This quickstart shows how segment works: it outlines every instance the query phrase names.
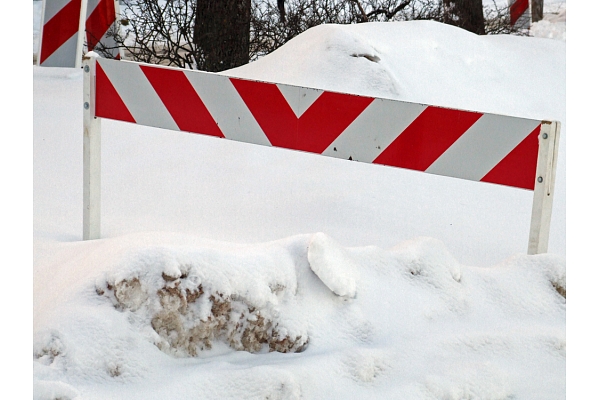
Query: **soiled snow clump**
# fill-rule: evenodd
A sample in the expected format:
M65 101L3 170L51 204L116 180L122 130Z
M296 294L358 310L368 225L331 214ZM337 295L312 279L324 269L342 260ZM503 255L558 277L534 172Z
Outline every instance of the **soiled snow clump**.
M204 349L211 349L213 341L221 340L234 349L255 352L261 351L265 344L270 351L287 352L301 352L308 344L307 330L288 326L279 319L280 305L293 304L297 285L292 264L281 263L282 268L276 269L269 263L256 263L240 255L224 257L209 250L188 252L184 250L155 248L141 251L128 257L132 262L124 268L102 278L96 285L96 291L99 295L107 297L118 310L134 313L137 318L148 320L156 333L154 341L158 348L169 354L180 356L194 356Z

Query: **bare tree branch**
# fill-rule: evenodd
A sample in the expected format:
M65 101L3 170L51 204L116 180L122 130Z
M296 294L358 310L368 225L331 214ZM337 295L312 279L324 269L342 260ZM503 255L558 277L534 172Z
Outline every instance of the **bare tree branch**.
M236 61L242 63L255 60L274 51L296 36L312 27L322 24L351 24L369 22L420 20L433 20L441 22L461 16L448 14L450 9L447 5L458 0L286 0L284 6L282 0L246 0L251 2L249 19L249 35L246 61ZM175 66L180 68L214 70L214 54L210 43L211 37L208 32L197 29L198 0L124 0L119 29L111 32L118 46L125 48L126 58L142 62ZM522 27L510 25L508 6L499 6L493 0L484 7L485 34L508 34L527 35L529 31ZM219 42L213 46L228 46ZM227 69L233 66L227 63ZM112 49L105 48L106 53Z

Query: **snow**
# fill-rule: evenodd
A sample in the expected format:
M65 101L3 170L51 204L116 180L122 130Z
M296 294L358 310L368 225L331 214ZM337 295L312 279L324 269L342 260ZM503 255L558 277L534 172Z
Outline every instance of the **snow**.
M89 244L78 242L68 245L71 258L36 273L35 298L34 382L35 398L46 399L52 389L72 398L192 398L200 390L204 398L528 398L563 398L565 389L565 301L553 286L565 285L565 263L561 257L549 254L534 256L517 255L492 268L460 266L439 240L419 237L388 250L373 246L344 248L323 234L295 236L269 243L246 245L213 242L182 234L146 233L105 239ZM340 296L330 289L333 276L343 277L345 272L352 273L356 283L355 297ZM323 283L320 273L312 274L316 264L334 270ZM260 339L264 329L269 341L253 349L252 339ZM291 347L292 353L267 352L278 345Z
M34 96L33 151L34 278L33 283L33 386L35 399L159 399L170 398L245 399L319 399L342 398L379 399L563 399L566 391L566 190L565 36L559 17L534 35L545 37L478 36L431 21L314 27L272 54L249 65L225 72L229 75L488 112L561 121L562 125L549 254L526 256L532 192L498 186L127 124L102 120L102 240L81 242L82 159L81 112L82 73L78 70L33 67Z
M533 23L530 29L530 36L554 39L566 41L566 5L562 2L555 2L548 4L544 4L544 16L543 20Z

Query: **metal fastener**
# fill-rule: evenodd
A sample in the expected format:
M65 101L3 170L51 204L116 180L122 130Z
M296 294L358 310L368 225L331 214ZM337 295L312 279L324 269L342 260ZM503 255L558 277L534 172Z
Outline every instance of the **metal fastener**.
M88 73L90 69L88 65L86 65L84 66L84 70L87 74Z
M87 109L85 110L89 109L89 103L88 102L84 102L84 109Z
M548 134L547 133L543 133L542 137L543 139L547 139L548 138Z
M537 179L538 182L541 183L543 182L543 177L539 176Z

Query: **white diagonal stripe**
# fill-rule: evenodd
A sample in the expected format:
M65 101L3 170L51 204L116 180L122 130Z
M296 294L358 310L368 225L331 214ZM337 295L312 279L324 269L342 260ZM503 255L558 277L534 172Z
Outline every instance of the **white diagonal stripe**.
M294 112L297 118L300 118L305 111L314 103L323 92L323 90L312 89L308 88L280 84L276 85L288 103L290 107Z
M237 141L270 146L271 144L242 99L228 77L222 75L193 71L185 71L186 76L196 91L202 101L226 138Z
M71 1L69 0L46 0L44 4L44 14L43 19L44 23L48 22L51 19L62 9Z
M98 58L98 61L135 120L138 124L174 130L180 130L150 83L140 68L140 64L124 61L118 61Z
M119 48L113 36L108 36L108 30L102 37L99 42L95 49L99 49L103 45L109 49L107 49L103 50L110 54L114 57L115 57L120 54L119 53ZM113 24L111 27L116 25Z
M100 1L101 0L87 0L86 19L88 19L93 11L98 5Z
M296 115L300 118L309 107L320 97L323 92L323 90L312 89L308 88L300 87L299 94L298 109Z
M55 51L49 56L41 63L42 66L51 67L68 67L73 68L76 64L76 60L80 53L77 48L77 44L78 34L76 33L65 42Z
M344 131L322 154L339 158L356 160L371 163L416 119L426 107L425 105L382 99L375 99Z
M529 134L539 125L540 121L489 114L485 114L477 121L424 172L470 180L479 181L507 155Z

